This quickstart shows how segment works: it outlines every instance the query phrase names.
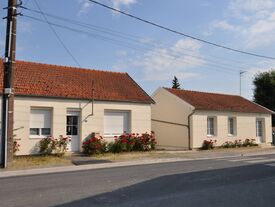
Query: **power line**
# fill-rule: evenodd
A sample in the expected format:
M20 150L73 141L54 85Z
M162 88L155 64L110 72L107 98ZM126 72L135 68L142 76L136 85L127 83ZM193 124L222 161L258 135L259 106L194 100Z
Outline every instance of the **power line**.
M117 45L130 48L136 50L143 51L148 49L149 48L140 47L136 47L125 42L111 38L89 32L82 30L77 29L62 25L50 22L46 22L47 23L52 25L53 26L54 26L68 30L82 34L85 34L94 38L102 40ZM220 66L217 67L216 65L212 63L207 63L211 66L212 64L212 68L214 67L218 68L213 70L215 70L223 72L225 72L232 75L235 74L232 70L230 70L227 68ZM40 22L44 22L45 23L45 21L28 15L23 15L23 17L26 17ZM170 57L174 58L175 61L182 61L180 60L174 56L170 55ZM185 60L181 62L189 63L193 63L192 62ZM158 54L161 56L162 56L162 54ZM196 58L197 60L200 58Z
M244 51L236 49L223 45L212 42L196 37L186 34L182 32L177 31L153 22L136 16L125 12L115 8L102 3L98 2L94 0L87 0L103 7L122 14L129 17L145 23L173 33L193 39L197 41L203 42L203 43L207 44L224 49L235 52L247 55L258 57L262 58L275 60L275 57L272 57L254 53Z
M66 46L65 44L58 34L49 22L46 16L40 7L37 1L35 0L34 1L37 7L41 13L43 17L56 37L63 47L71 57L76 64L80 67L82 66L80 64L74 56Z
M75 20L62 17L54 15L47 13L43 14L52 18L67 22L71 24L77 25L83 27L94 30L98 32L103 32L101 33L112 35L121 38L126 39L135 43L136 44L142 44L147 46L148 45L154 48L154 49L158 49L161 47L155 47L157 46L153 44L149 42L150 43L142 43L140 40L141 37L134 35L124 33L109 29L110 28L101 27L85 23ZM219 65L223 65L219 67L228 67L231 71L234 68L239 68L243 70L244 70L248 69L238 65L239 66L234 66L223 61L214 61L204 57L200 56L194 54L194 51L186 48L182 49L184 50L192 52L190 53L186 53L181 51L176 53L179 53L183 55L187 55L193 57L201 59L204 61L211 61L212 64ZM27 8L23 8L25 9L32 12L38 13L40 14L41 12L31 9ZM157 42L157 45L164 45L163 43ZM170 51L171 53L174 51ZM216 58L214 59L218 59L220 58ZM127 37L130 36L132 37Z
M141 43L143 43L139 40L143 38L142 37L135 35L118 31L108 28L91 24L90 24L72 19L67 18L60 16L59 16L44 12L44 15L59 20L72 24L87 28L94 30L98 32L104 32L104 34L108 34L122 38L135 42L136 44ZM223 67L226 66L230 67L230 69L235 68L239 68L243 70L247 70L247 67L252 67L252 65L250 65L243 63L243 62L230 59L223 58L211 55L210 57L216 61L214 61L205 57L199 57L200 59L209 60L212 62L219 64L222 64ZM156 41L154 40L155 45L150 42L149 42L145 44L150 45L154 47L161 45L162 47L167 46L169 45L162 42ZM41 14L41 12L37 10L25 7L21 7L24 9L28 11ZM236 62L239 66L235 66L231 64L232 62ZM185 48L184 49L184 50L189 51L193 54L193 51L189 49ZM184 55L185 53L180 52ZM228 62L230 62L231 63L229 65ZM190 56L194 56L195 55L190 55ZM191 53L186 53L189 54Z

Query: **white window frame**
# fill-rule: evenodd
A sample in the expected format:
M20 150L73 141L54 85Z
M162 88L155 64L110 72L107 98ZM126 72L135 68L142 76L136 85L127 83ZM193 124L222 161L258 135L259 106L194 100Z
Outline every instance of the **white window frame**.
M216 128L217 124L216 121L217 123L216 117L210 116L208 116L207 119L207 136L210 137L216 136ZM213 125L212 130L213 128L213 132L212 134L211 130L212 132L210 124L210 120L213 120Z
M31 107L30 112L29 134L29 138L34 139L41 139L46 138L52 135L52 118L53 114L52 111L54 111L50 108L43 108ZM32 113L32 111L48 111L49 113L48 115L49 123L47 127L42 127L37 125L35 126L31 123L32 121L32 117L31 119ZM32 129L38 129L38 134L32 135L31 136L30 130ZM48 134L43 135L42 132L43 129L50 129L50 133Z
M104 112L104 127L103 125L104 133L103 131L104 137L109 138L114 138L115 136L119 136L123 134L125 132L120 133L106 133L105 130L105 114L108 113L127 113L128 115L128 124L127 122L128 127L128 131L126 131L126 133L131 133L131 111L129 110L119 110L109 109L105 109Z
M236 136L236 117L228 117L228 136ZM231 123L230 122L232 119L232 126L231 128ZM233 131L231 131L232 128Z

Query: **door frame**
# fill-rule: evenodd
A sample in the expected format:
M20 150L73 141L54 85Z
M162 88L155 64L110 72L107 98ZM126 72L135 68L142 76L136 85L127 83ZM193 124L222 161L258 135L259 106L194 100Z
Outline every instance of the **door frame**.
M66 114L66 120L67 118L67 116L78 116L78 143L77 141L78 145L78 149L73 151L72 148L72 140L71 143L70 152L78 152L82 149L80 149L81 143L81 134L82 130L81 117L81 110L79 109L72 109L68 108ZM66 122L66 134L67 134L67 121ZM73 136L73 135L65 135L68 136Z
M260 143L264 143L265 141L265 122L263 118L256 118L256 142L260 144ZM261 122L261 136L257 136L258 132L258 122Z

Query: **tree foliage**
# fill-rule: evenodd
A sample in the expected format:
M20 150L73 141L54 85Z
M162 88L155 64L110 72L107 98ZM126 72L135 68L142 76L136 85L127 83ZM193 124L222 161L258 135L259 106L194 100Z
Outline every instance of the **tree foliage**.
M273 69L273 71L258 73L255 77L253 82L254 84L254 101L259 104L271 110L275 111L275 72ZM275 117L273 114L272 121L273 126L275 126Z
M172 81L172 88L176 89L180 89L180 84L176 76L174 76L174 79Z

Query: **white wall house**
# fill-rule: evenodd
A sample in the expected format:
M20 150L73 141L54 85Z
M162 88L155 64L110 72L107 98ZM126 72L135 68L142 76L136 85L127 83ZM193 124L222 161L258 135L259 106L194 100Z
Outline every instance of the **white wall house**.
M84 139L89 136L92 132L99 134L108 140L112 140L114 136L120 135L124 132L135 133L151 132L151 104L153 101L138 85L127 73L111 72L93 70L35 63L30 62L16 61L14 119L15 139L17 139L20 145L20 151L16 154L21 155L33 154L38 152L38 144L40 140L49 136L59 137L59 135L70 136L72 140L68 150L73 151L81 151L81 145Z
M184 90L164 88L159 88L152 96L155 102L152 106L152 129L158 138L158 145L162 147L172 148L187 149L200 148L204 140L217 140L217 146L221 145L227 141L243 140L247 139L255 139L257 143L272 143L272 131L271 116L273 112L240 96L200 92Z

